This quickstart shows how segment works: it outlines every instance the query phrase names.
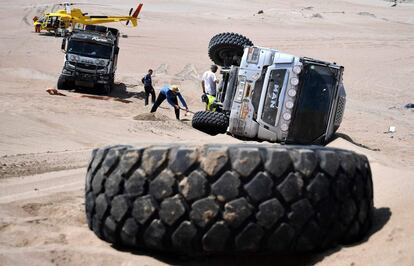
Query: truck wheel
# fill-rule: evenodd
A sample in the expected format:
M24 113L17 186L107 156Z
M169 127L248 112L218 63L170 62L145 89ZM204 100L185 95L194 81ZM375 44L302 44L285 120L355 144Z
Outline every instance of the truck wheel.
M65 79L62 75L60 76L59 76L57 84L57 89L60 90L67 90L71 89L69 87L69 82L65 80Z
M369 163L366 157L349 151L312 146L245 145L191 145L168 145L139 148L128 146L114 146L94 150L86 174L85 204L88 226L98 237L117 246L127 246L141 250L158 250L177 254L196 255L219 253L271 252L276 253L294 253L324 250L340 244L358 241L368 232L371 223L373 204L373 187Z
M112 90L112 84L105 84L107 85L103 85L104 90L106 95L110 95L110 94Z
M97 94L100 95L104 95L109 96L112 90L112 88L110 84L96 84L94 88Z
M213 135L221 134L226 133L227 129L229 125L229 118L224 113L205 111L199 111L194 114L192 121L192 126L196 129L208 134Z
M242 35L235 33L221 33L216 35L211 39L209 44L208 51L209 56L214 63L220 66L229 66L234 65L239 66L244 50L244 46L253 46L253 43L246 37Z

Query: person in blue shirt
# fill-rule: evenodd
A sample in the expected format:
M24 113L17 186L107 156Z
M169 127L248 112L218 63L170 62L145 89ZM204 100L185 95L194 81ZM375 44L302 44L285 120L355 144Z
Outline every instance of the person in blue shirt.
M144 82L145 98L145 106L149 105L148 104L149 96L151 94L152 105L155 101L155 91L152 85L152 78L153 70L149 68L148 73L142 80L143 84Z
M166 99L170 105L174 107L175 111L176 119L179 119L180 115L180 108L178 104L178 100L177 97L179 98L182 104L185 108L188 113L188 108L186 103L184 99L179 91L179 87L176 85L165 85L160 91L160 92L153 106L152 105L151 113L154 113L163 101Z

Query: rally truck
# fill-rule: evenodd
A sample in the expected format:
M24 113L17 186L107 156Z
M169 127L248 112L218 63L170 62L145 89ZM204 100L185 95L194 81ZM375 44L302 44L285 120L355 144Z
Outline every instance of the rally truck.
M192 121L193 127L210 134L225 133L226 131L232 135L244 139L263 140L273 142L304 144L322 144L327 142L339 127L342 120L346 99L344 87L342 83L343 67L336 64L310 58L291 55L278 50L256 46L247 38L241 35L233 33L222 33L213 37L210 42L209 49L210 58L218 65L222 66L222 80L214 106L216 112L204 111L196 113Z
M119 43L119 33L118 29L101 26L89 25L83 30L78 30L74 31L62 41L62 49L65 53L64 65L60 76L57 83L58 89L73 89L78 87L96 89L101 93L105 94L109 94L113 88L119 50L118 41Z

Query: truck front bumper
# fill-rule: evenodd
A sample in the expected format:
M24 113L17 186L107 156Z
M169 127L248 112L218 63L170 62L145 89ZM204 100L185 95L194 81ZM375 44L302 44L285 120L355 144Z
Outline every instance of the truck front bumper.
M84 73L84 72L64 70L61 75L66 81L74 82L75 84L76 85L88 87L92 87L96 84L110 84L112 80L111 79L110 75L106 74Z

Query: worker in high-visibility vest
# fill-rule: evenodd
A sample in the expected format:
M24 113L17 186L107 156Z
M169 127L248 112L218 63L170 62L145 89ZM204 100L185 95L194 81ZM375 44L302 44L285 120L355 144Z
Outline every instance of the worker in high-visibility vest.
M212 95L207 94L203 94L201 98L202 100L202 102L206 103L206 111L216 111L216 105L214 104L216 99L216 97Z

